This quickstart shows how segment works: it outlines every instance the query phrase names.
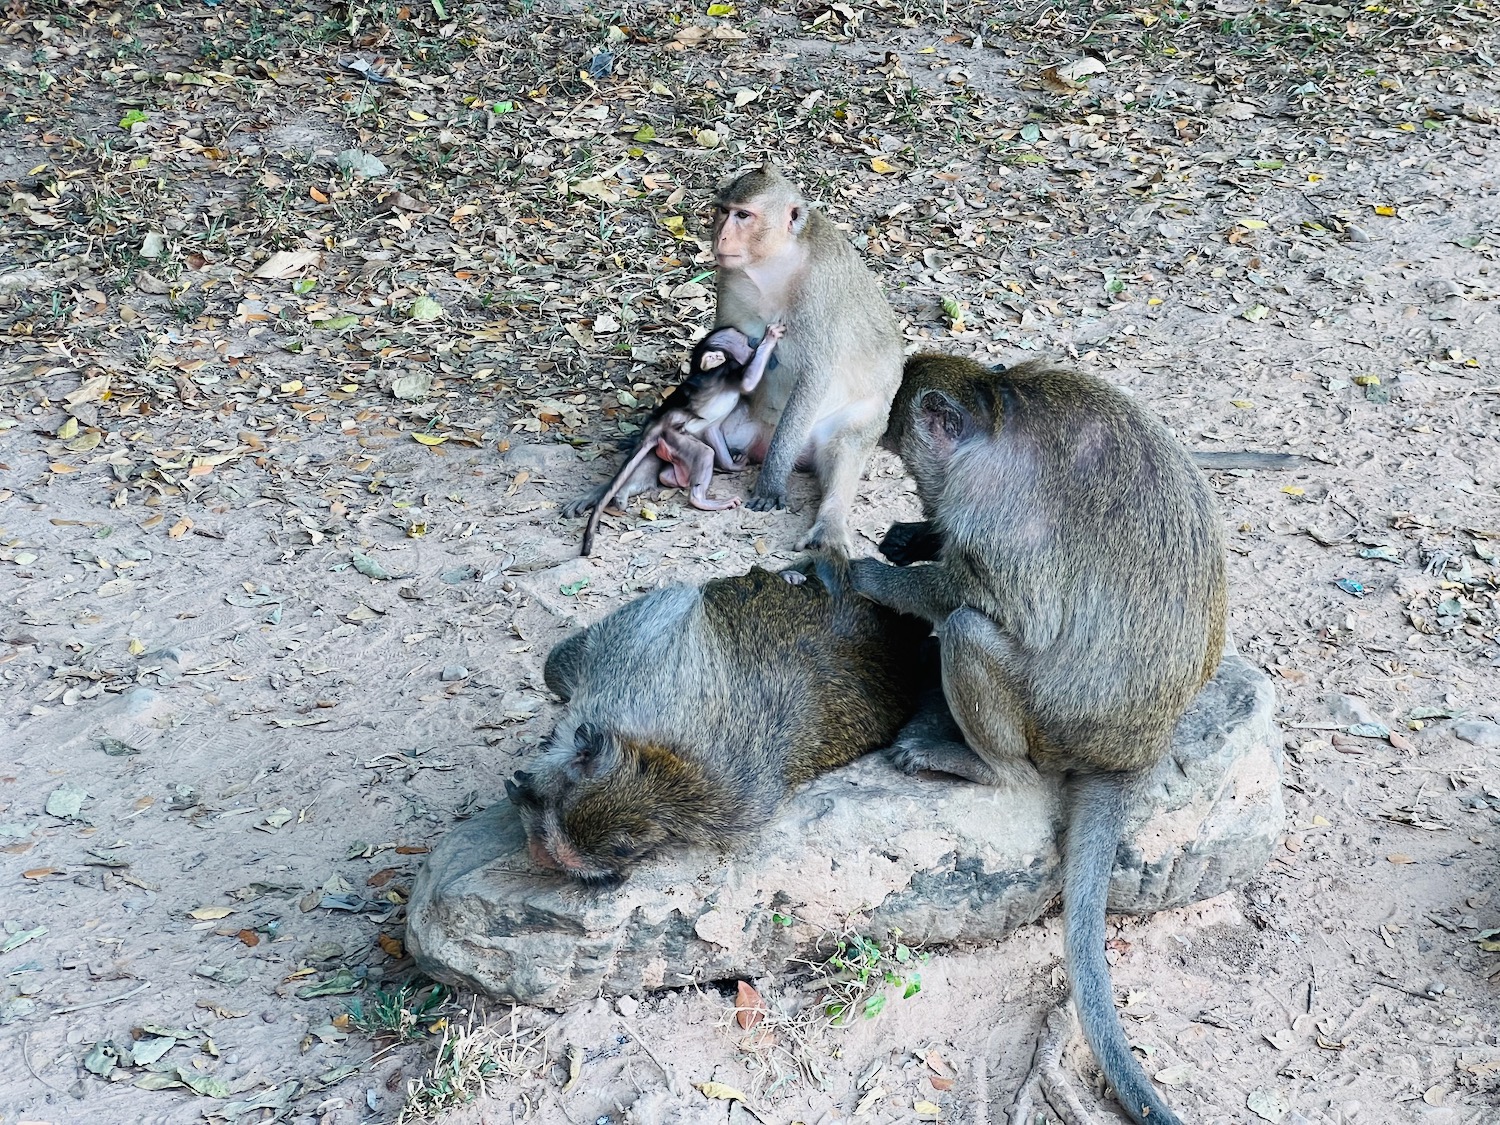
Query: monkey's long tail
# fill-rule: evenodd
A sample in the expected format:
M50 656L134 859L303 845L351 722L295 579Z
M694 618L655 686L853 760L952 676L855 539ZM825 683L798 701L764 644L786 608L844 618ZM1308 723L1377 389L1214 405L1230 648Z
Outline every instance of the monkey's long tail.
M1081 774L1073 779L1063 890L1065 948L1074 1005L1086 1039L1127 1115L1140 1125L1182 1125L1181 1120L1164 1102L1131 1052L1115 1006L1105 950L1105 918L1110 875L1125 821L1125 797L1129 774Z

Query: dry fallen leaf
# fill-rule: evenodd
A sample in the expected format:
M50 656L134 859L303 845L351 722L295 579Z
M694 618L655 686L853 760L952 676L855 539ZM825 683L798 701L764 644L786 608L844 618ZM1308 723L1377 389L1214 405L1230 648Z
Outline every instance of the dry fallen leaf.
M741 981L738 984L736 1000L736 1019L741 1028L747 1030L754 1028L765 1018L769 1011L768 1007L758 991L747 982Z
M746 1098L744 1094L736 1088L714 1081L709 1081L696 1084L696 1088L707 1097L712 1099L745 1102Z
M276 251L250 276L261 279L283 279L302 272L310 267L316 266L321 262L322 252L317 250L306 249L291 251Z
M222 906L203 906L188 912L188 916L197 920L216 920L224 918L233 913L233 908Z

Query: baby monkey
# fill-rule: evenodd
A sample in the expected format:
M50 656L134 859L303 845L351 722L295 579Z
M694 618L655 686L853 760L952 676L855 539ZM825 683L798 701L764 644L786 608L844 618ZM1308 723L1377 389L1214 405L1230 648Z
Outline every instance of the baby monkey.
M594 507L583 536L581 555L590 556L601 515L612 500L623 491L625 497L649 485L656 466L640 473L641 466L654 456L665 464L657 477L662 485L690 489L690 504L702 510L722 510L740 506L739 497L721 500L708 495L715 465L723 471L743 470L748 458L734 456L729 449L721 425L740 401L759 385L778 340L786 333L783 324L769 325L761 341L753 347L745 333L734 327L715 328L695 346L690 360L688 377L650 415L637 448L600 494L582 503Z

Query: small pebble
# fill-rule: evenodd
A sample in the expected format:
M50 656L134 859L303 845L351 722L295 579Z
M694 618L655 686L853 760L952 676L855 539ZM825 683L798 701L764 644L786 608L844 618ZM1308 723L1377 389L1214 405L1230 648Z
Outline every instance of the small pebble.
M617 1001L617 1006L620 1014L628 1018L633 1017L639 1008L639 1001L633 997L629 996L622 996Z
M444 667L440 674L440 680L447 682L459 681L468 677L469 673L468 669L461 665L453 664Z
M1372 241L1372 237L1369 232L1356 224L1350 224L1346 227L1346 231L1351 242L1360 243L1368 243Z

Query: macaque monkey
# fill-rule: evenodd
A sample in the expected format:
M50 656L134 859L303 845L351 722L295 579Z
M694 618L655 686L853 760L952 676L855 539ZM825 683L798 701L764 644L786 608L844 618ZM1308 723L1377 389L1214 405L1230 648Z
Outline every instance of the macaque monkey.
M993 786L1029 785L1041 770L1067 775L1069 816L1064 851L1064 943L1073 1002L1088 1042L1128 1116L1142 1125L1180 1125L1132 1055L1114 1006L1105 951L1105 915L1110 875L1125 821L1127 789L1167 753L1177 721L1221 661L1226 631L1226 571L1220 519L1206 480L1168 430L1126 394L1096 378L1035 361L999 372L954 356L918 355L908 359L885 439L914 479L927 522L895 527L882 548L889 556L936 561L901 568L862 558L847 570L851 589L893 610L922 617L937 628L946 709L919 713L890 751L907 771L934 769ZM1052 1019L1011 1121L1031 1123L1033 1093L1059 1090L1056 1035L1068 1021Z
M764 824L791 788L890 742L915 709L927 622L889 612L862 598L835 598L820 579L795 585L763 569L697 586L672 586L650 592L555 646L545 662L544 679L567 704L541 758L505 785L526 829L533 862L596 887L617 885L635 863L667 845L728 845Z
M810 207L796 187L768 164L730 181L716 194L712 244L718 269L716 325L736 327L754 338L778 320L788 328L775 365L749 400L725 423L731 444L746 449L762 466L748 506L759 511L785 507L790 474L795 467L815 471L823 493L815 521L797 546L847 558L852 544L847 522L859 479L886 425L891 400L900 382L902 347L895 319L877 282L852 245L830 220Z
M637 447L611 481L599 492L574 504L594 508L583 535L581 555L590 555L601 514L618 493L626 498L657 480L663 485L690 489L690 504L702 510L723 510L740 506L740 498L718 499L707 494L715 464L724 471L740 471L747 461L730 453L721 426L743 396L758 387L777 342L785 333L784 325L772 324L753 348L747 335L734 328L715 328L696 345L690 360L688 377L650 414Z

